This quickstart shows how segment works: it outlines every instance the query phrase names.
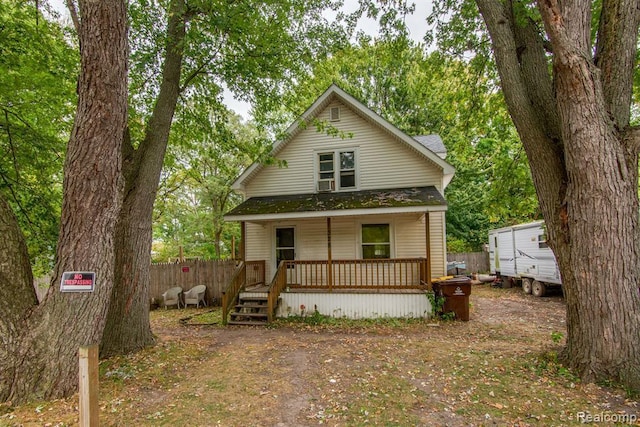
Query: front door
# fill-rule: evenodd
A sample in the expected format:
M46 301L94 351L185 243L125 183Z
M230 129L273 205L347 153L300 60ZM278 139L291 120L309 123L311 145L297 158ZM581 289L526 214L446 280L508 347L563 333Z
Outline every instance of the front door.
M295 227L284 227L282 228L276 228L276 240L275 244L276 266L276 270L282 260L295 260Z

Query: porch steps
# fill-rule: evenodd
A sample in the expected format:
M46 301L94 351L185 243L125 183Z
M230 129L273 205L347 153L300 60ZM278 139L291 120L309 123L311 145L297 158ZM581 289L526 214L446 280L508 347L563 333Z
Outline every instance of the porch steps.
M241 294L239 297L239 303L235 306L235 310L229 314L230 318L228 322L229 325L241 325L264 326L268 324L268 306L267 297L262 295L255 295Z

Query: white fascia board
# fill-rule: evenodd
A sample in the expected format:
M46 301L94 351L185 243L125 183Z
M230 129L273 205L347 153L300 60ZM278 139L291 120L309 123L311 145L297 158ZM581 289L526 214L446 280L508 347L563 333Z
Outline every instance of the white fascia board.
M443 177L443 191L449 185L452 180L454 176L454 174L452 173L450 174L444 174Z
M244 215L224 215L224 221L249 221L254 222L280 220L295 219L305 219L331 217L360 216L390 214L423 213L428 212L441 212L447 210L447 206L440 205L438 206L421 206L382 208L354 209L327 211L296 212L264 214Z

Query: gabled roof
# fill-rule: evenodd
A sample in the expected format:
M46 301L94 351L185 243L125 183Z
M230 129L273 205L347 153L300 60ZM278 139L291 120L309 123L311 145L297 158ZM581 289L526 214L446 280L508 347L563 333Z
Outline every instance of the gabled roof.
M349 215L415 213L422 213L430 211L444 211L447 207L446 201L434 186L345 192L319 193L255 197L251 197L224 216L226 221L255 221L292 218L335 217Z
M444 147L439 136L432 135L417 137L429 140L425 143L409 136L340 88L336 84L332 84L286 131L286 138L274 144L271 153L274 157L289 144L297 134L307 127L307 123L319 115L327 106L331 102L337 99L350 108L357 114L370 122L375 124L423 156L442 169L444 177L444 187L448 184L456 170L439 155L431 149L433 144L437 145L436 137ZM257 174L265 166L257 161L248 168L234 181L232 188L238 190L242 189L245 183Z
M435 153L444 160L446 158L447 150L440 136L436 134L432 134L430 135L426 135L414 136L413 138L428 149Z

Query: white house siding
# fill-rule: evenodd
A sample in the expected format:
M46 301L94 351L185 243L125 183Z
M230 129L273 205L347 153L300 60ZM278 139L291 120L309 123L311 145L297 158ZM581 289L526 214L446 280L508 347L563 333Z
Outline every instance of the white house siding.
M432 308L425 293L383 294L320 293L305 293L285 292L280 295L281 301L277 309L276 317L286 317L294 315L312 315L316 309L320 314L340 318L414 318L431 317ZM301 310L304 305L304 314Z
M246 197L312 193L316 191L316 154L322 150L347 149L356 149L356 171L359 190L397 188L417 186L434 186L442 192L442 172L440 168L418 153L410 149L403 143L395 139L375 125L366 121L340 102L332 102L319 116L319 120L328 120L330 107L341 107L341 121L329 123L342 131L354 134L351 138L332 137L310 125L295 136L296 140L289 143L276 157L286 162L288 167L266 166L252 179L246 185Z
M266 264L265 279L268 283L271 279L271 275L269 261L271 259L272 247L271 242L273 238L272 237L269 228L263 224L247 222L246 225L246 241L245 248L247 261L259 261L264 260L268 262Z
M423 216L415 214L405 215L377 215L354 217L340 217L331 219L332 258L337 260L362 259L360 226L364 223L387 223L391 224L392 258L411 258L426 257L426 233ZM246 223L246 246L247 260L266 260L266 278L269 282L275 273L275 256L274 239L276 227L295 227L296 260L326 260L328 256L326 218L316 219L270 222L262 224L254 223ZM434 277L446 274L446 266L444 240L444 212L432 212L430 216L432 271Z
M445 212L432 212L430 216L431 255L432 260L431 261L432 277L438 277L446 275L447 270L446 267L446 231Z

